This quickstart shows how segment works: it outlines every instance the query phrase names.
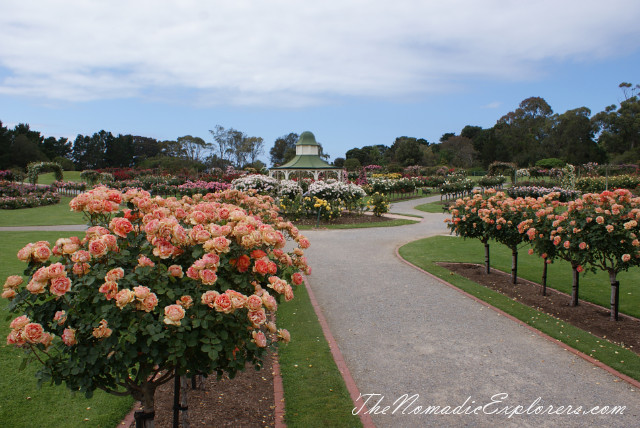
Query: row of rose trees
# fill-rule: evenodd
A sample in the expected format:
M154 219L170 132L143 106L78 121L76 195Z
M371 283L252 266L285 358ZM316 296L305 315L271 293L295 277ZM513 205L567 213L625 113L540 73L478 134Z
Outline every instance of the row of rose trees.
M544 259L543 277L543 293L546 293L547 265L558 258L569 262L573 270L572 306L578 305L579 273L588 268L592 270L601 269L609 274L611 289L611 320L618 320L619 290L618 273L640 264L640 226L640 198L635 197L627 190L620 189L599 194L586 194L575 200L565 203L558 202L558 192L538 198L509 198L502 192L488 191L483 194L478 193L457 201L450 209L452 216L447 222L450 229L461 237L479 239L485 246L485 259L486 273L490 272L489 253L489 241L494 240L507 246L512 250L512 283L517 282L517 258L518 248L527 243L531 245L530 254L536 253Z
M290 222L282 221L271 198L230 190L204 196L161 199L138 189L124 193L101 187L75 197L70 204L72 210L86 213L91 226L82 238L60 239L52 246L46 240L29 244L19 251L18 258L28 263L25 274L28 278L25 286L21 276L10 276L4 285L3 297L10 299L9 310L20 315L12 320L8 343L25 348L31 357L43 364L38 376L90 396L96 388L118 395L131 395L142 403L144 410L136 414L137 426L153 427L154 394L157 387L175 377L228 373L231 377L248 363L260 366L267 349L277 340L288 342L290 333L275 326L273 316L281 299L288 301L293 298L292 286L303 283L303 274L311 273L303 253L310 243ZM293 239L297 245L293 251L285 252L286 239Z

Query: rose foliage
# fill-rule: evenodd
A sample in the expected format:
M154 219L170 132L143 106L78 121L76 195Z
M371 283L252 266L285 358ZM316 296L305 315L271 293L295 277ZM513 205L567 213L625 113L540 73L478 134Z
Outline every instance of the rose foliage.
M289 332L276 327L273 317L281 300L293 299L293 286L303 283L303 274L311 273L303 253L310 243L290 222L281 220L271 198L232 190L179 199L152 197L144 190L130 190L125 193L103 187L98 187L73 199L70 204L72 210L85 212L92 225L82 237L61 238L52 245L45 241L30 243L18 252L18 258L27 263L25 282L21 276L11 275L4 284L3 297L11 300L9 309L18 316L12 320L7 343L22 348L43 365L38 377L90 395L97 388L119 395L130 395L143 402L146 411L152 411L155 387L177 375L227 373L232 376L249 362L258 367L268 347L275 341L289 341ZM286 239L295 240L295 250L285 252Z

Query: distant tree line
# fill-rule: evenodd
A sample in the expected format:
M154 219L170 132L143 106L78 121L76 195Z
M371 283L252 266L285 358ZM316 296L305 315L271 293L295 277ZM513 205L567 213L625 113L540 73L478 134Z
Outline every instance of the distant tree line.
M226 129L218 125L210 132L214 142L207 142L201 138L188 135L172 140L161 141L150 137L116 134L103 130L90 135L78 135L73 142L65 138L44 137L39 131L32 130L28 124L18 124L12 130L0 123L0 169L25 168L28 163L36 161L54 161L59 163L67 170L81 170L125 167L156 168L171 171L188 169L199 171L214 167L223 168L229 166L262 168L266 165L257 158L264 152L264 140L260 137L249 136L240 131L230 128Z
M344 159L336 159L335 164L342 163L349 169L372 164L405 166L418 165L426 166L447 165L462 168L480 167L485 168L494 161L512 162L522 167L534 165L542 159L556 158L572 164L599 163L609 162L618 164L637 163L640 158L640 85L633 85L625 82L619 85L623 93L623 100L592 116L590 109L583 107L569 110L561 114L554 113L551 107L543 98L533 97L523 100L517 109L501 117L493 127L487 129L477 126L467 125L458 133L445 133L438 143L431 143L422 138L398 137L391 146L382 145L368 146L348 150Z

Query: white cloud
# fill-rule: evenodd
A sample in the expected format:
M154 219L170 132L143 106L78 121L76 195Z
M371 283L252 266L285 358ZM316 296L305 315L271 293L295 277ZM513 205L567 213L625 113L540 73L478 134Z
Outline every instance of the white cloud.
M498 101L494 101L482 106L481 108L488 109L495 109L499 108L502 104L502 103Z
M215 2L194 0L164 1L36 1L5 2L0 17L0 93L76 101L133 97L175 97L181 87L191 94L193 103L221 104L308 105L338 96L398 97L443 90L465 77L527 79L544 72L543 61L591 61L638 48L640 5L636 0L530 1L449 1L399 0L392 2L357 0L303 2L292 0Z

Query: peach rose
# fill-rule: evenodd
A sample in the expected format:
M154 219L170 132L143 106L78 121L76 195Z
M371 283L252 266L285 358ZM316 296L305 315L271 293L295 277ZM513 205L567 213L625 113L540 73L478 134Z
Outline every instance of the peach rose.
M204 269L199 272L199 277L203 284L206 285L212 285L216 282L217 278L217 275L215 271L211 269Z
M164 310L165 315L164 319L164 323L168 325L172 325L179 326L181 325L181 321L185 315L185 311L180 305L174 304L165 307Z
M214 307L218 312L228 313L232 313L234 310L234 308L230 298L227 294L220 294L215 298Z
M101 285L99 289L99 292L104 294L106 299L110 300L115 297L118 292L118 286L116 282L109 281Z
M71 328L65 328L64 330L61 338L64 344L68 346L72 346L76 344L77 344L77 342L75 334L76 330Z
M138 258L138 267L143 267L147 266L154 267L155 265L155 263L150 259L144 255L140 255Z
M99 326L93 329L92 334L94 337L99 339L104 338L110 337L112 333L112 329L108 328L108 324L106 320L102 319L100 322Z
M236 309L243 308L247 302L248 298L244 295L234 290L228 290L224 293L228 295L230 299L234 309Z
M59 277L51 279L50 292L59 297L65 294L70 290L71 286L71 281L68 277L64 276L63 277Z
M84 250L80 250L72 254L71 259L73 262L78 263L82 263L89 262L91 259L91 255L88 251Z
M266 258L263 258L256 260L254 266L253 271L257 273L262 275L266 275L269 271L269 260Z
M238 271L242 273L246 272L249 268L251 264L251 260L248 255L244 254L239 257L239 258L235 260L235 264Z
M246 300L245 304L246 308L250 311L254 311L259 310L262 306L263 304L264 292L262 298L261 297L254 294L248 297Z
M55 321L58 325L62 325L66 322L67 318L66 312L63 310L61 311L57 311L54 316L54 323Z
M291 338L290 339L290 334L288 330L284 329L279 329L278 332L278 337L285 343L289 343Z
M34 274L33 273L32 280L39 282L47 282L49 279L49 275L47 267L43 266L44 267L40 267Z
M27 262L31 260L32 258L32 252L34 247L34 243L30 243L18 251L17 256L18 259L22 261Z
M177 303L185 309L189 309L193 304L193 299L190 295L185 295L180 297L180 299L176 301L176 305Z
M16 291L13 289L7 288L6 290L5 288L0 296L1 298L12 300L16 295Z
M182 267L178 265L172 265L168 267L168 272L172 277L181 278L184 276L184 275Z
M629 262L631 260L631 256L628 254L623 254L622 257L622 261L625 262Z
M265 290L262 294L261 298L262 302L267 310L271 312L275 312L277 309L277 302L275 298L266 291Z
M65 268L63 264L58 262L58 263L51 264L47 269L47 271L49 278L54 278L64 276L66 276L66 273Z
M10 327L11 329L18 330L23 329L26 325L30 323L31 321L29 317L25 315L23 315L16 318L11 322Z
M85 275L85 274L89 273L90 269L90 265L87 263L75 263L72 269L73 273L79 276Z
M215 301L219 294L218 292L213 290L210 290L202 294L201 299L202 304L208 305L209 307L214 308Z
M266 322L266 314L263 308L259 310L255 311L249 311L248 313L248 317L249 319L252 323L254 327L258 328L258 327Z
M293 274L291 278L292 283L297 286L301 285L304 281L304 279L302 274L298 272L297 272Z
M258 347L262 348L266 347L267 343L267 341L266 337L263 332L254 330L253 332L252 330L252 340Z
M89 253L94 257L99 258L107 254L108 250L108 248L106 244L100 239L93 239L89 244Z
M119 309L123 309L127 304L132 302L135 298L135 294L132 290L126 289L122 289L124 290L121 290L115 295L116 305Z
M30 323L23 327L22 336L25 341L29 343L39 343L42 341L44 334L44 330L41 324L35 323Z
M137 286L133 288L133 291L136 299L141 301L145 299L146 297L150 295L151 292L149 288L145 286Z
M24 282L22 277L17 275L10 275L6 280L4 284L4 288L7 289L15 289L17 288Z
M157 297L155 293L149 293L145 298L137 303L137 309L142 310L146 312L150 312L154 310L158 303L158 301Z
M45 262L51 257L52 253L51 249L48 247L48 243L45 244L47 245L41 244L43 245L36 245L33 250L32 252L32 256L35 261L40 262Z
M123 268L118 267L120 268L116 268L112 269L106 273L105 278L104 278L106 282L117 282L118 280L123 278L125 273Z
M46 282L41 282L32 280L27 284L26 289L33 294L40 294L45 292L47 284Z
M123 238L126 238L128 234L133 230L133 226L129 220L123 217L114 217L109 224L109 228L114 234Z

